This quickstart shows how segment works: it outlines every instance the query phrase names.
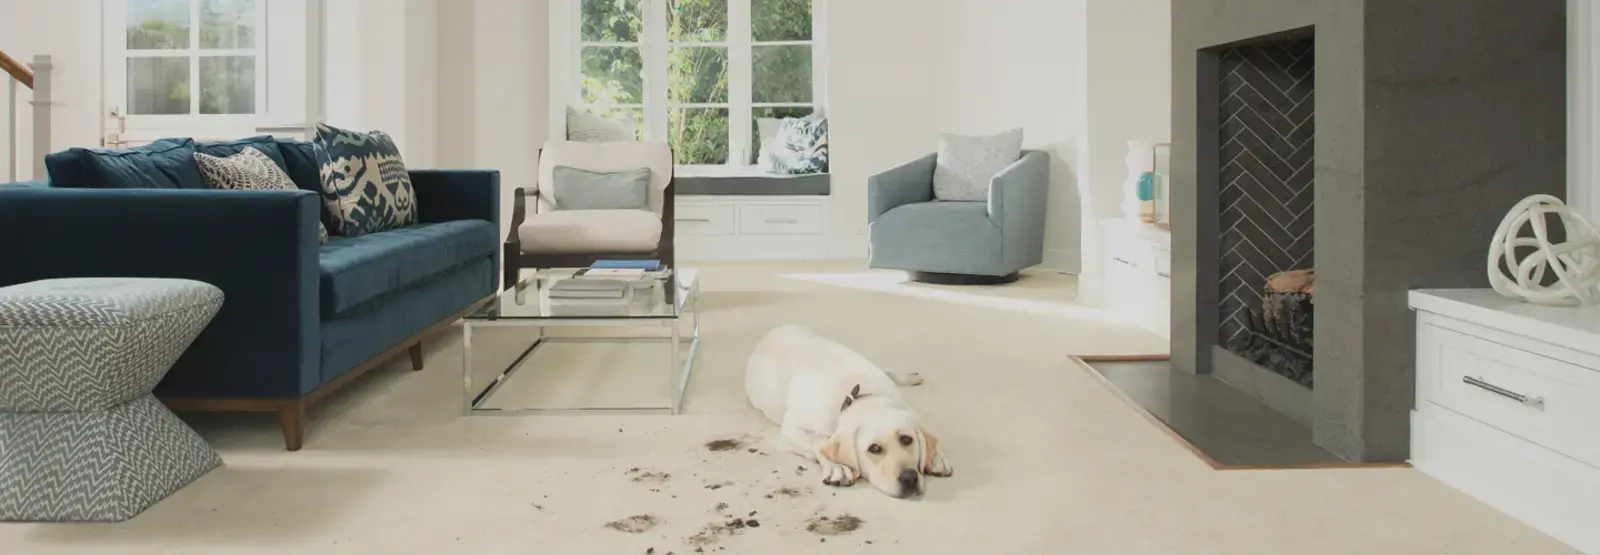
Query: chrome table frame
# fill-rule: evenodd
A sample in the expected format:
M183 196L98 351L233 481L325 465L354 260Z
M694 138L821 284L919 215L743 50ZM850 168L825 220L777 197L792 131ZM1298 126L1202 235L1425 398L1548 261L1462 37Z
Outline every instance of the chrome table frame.
M700 280L697 275L688 288L680 288L677 294L685 295L676 317L636 318L600 316L595 317L463 319L463 411L465 415L517 416L536 414L584 413L657 413L680 414L700 339L700 329L698 299ZM670 344L669 373L675 376L670 385L668 406L639 406L560 408L526 408L510 409L484 408L487 402L523 365L539 346L554 342L592 343L615 342L666 342ZM485 387L475 390L473 382L473 329L479 327L536 327L539 335L508 367L504 369ZM546 327L670 327L670 335L662 337L547 337L544 332ZM688 338L681 335L680 324L684 316L692 317L692 330ZM688 341L688 354L683 363L678 364L683 341ZM674 278L671 284L663 283L662 287L678 285Z

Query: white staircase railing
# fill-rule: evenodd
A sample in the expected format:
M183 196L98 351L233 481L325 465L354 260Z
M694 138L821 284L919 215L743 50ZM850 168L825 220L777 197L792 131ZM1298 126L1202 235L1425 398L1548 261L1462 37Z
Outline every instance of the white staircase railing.
M28 179L43 179L47 176L43 157L51 151L52 63L48 55L35 55L33 61L25 65L0 51L0 184ZM31 109L22 108L31 104Z

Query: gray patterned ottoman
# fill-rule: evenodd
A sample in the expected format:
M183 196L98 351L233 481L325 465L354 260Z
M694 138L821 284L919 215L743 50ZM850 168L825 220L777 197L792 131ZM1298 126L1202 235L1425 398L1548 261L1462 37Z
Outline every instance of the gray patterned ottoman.
M221 464L220 458L200 437L154 398L152 389L218 311L224 299L219 288L200 282L174 279L84 278L39 281L0 289L0 521L118 521L130 518Z

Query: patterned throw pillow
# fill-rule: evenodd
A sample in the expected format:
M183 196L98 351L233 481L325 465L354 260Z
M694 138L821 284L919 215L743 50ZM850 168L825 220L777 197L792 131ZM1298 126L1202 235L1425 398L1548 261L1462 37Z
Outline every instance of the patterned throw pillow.
M933 179L933 191L935 199L946 201L987 201L990 181L998 173L1017 161L1021 156L1024 129L1018 128L996 134L985 136L965 136L945 134L940 136Z
M828 141L828 119L785 118L780 123L774 144L762 148L761 157L758 163L762 170L768 173L787 175L827 173L829 166Z
M194 154L203 181L208 188L230 190L299 190L287 174L268 155L253 147L245 146L232 156L220 157L200 152ZM325 227L319 220L318 225L319 243L326 243L329 237Z
M319 168L323 198L336 226L335 232L341 236L352 237L406 227L418 222L414 193L407 169L393 140L385 133L378 131L363 133L349 131L318 124L316 137L313 142Z

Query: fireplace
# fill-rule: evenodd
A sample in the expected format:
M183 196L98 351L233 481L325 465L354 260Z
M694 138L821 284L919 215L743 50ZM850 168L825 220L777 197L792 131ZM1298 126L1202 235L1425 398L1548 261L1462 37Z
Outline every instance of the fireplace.
M1306 269L1314 261L1314 82L1314 35L1298 33L1220 49L1219 56L1220 97L1219 108L1220 177L1219 226L1221 230L1218 339L1219 345L1257 367L1310 389L1313 384L1313 272ZM1291 407L1298 398L1280 402Z
M1566 160L1566 16L1564 3L1514 0L1455 0L1443 9L1437 0L1186 0L1172 2L1172 366L1221 378L1304 424L1316 444L1349 461L1404 461L1409 451L1409 419L1414 397L1415 324L1405 297L1412 288L1486 288L1485 248L1505 210L1530 193L1564 196Z

